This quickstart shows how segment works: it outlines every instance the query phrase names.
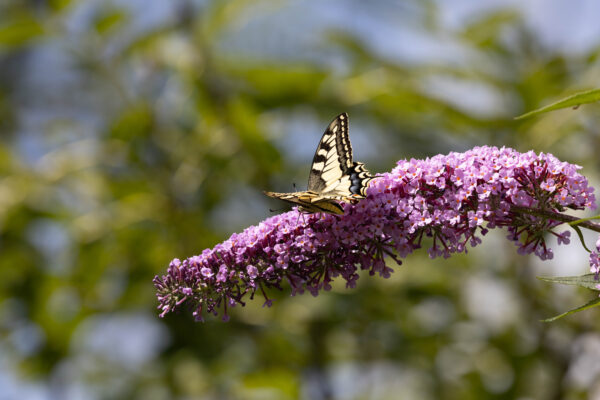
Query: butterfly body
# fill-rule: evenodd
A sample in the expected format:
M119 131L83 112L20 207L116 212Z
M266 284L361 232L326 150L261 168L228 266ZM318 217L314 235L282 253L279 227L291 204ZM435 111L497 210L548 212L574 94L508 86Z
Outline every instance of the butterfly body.
M334 119L325 131L314 155L308 182L308 190L288 193L264 192L268 196L280 199L299 206L300 211L312 213L317 212L322 212L341 215L345 212L339 202L354 203L365 197L368 184L373 178L362 163L352 161L352 149L348 134L348 115L344 112Z

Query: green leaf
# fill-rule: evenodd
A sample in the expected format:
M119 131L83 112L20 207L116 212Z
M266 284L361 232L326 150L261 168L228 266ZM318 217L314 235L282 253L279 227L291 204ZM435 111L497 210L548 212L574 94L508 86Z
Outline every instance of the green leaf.
M571 107L577 107L583 104L586 104L596 102L600 100L600 89L593 89L588 91L580 92L560 100L556 102L533 111L528 112L517 117L514 119L522 119L537 115L551 111Z
M324 72L318 69L304 66L270 65L258 65L254 67L247 67L242 70L237 66L232 66L231 73L238 75L247 82L252 89L261 104L275 104L281 107L290 104L297 104L298 101L305 101L312 102L317 98L320 88L327 76Z
M151 107L145 103L136 103L124 108L119 116L115 119L110 127L110 134L112 138L117 138L123 140L129 141L135 138L147 136L152 128L154 119Z
M4 46L9 47L16 47L24 45L31 41L31 40L42 36L44 32L43 26L34 18L28 15L24 15L8 21L10 22L0 24L0 47Z
M600 305L600 297L598 297L593 299L589 302L581 306L568 311L550 318L541 320L543 322L552 322L556 320L571 314L588 309L595 307L599 305Z
M581 231L581 229L576 225L572 225L572 227L576 232L579 238L581 243L585 250L591 253L591 252L587 246L586 246L583 234Z
M580 276L558 277L542 277L538 276L537 278L543 281L547 282L563 284L570 285L575 285L583 287L588 289L597 290L596 285L600 284L600 281L595 279L595 274L590 273L585 275Z
M101 34L106 33L113 28L123 24L126 20L128 16L122 11L116 10L99 15L95 23L95 27L97 32Z
M65 9L72 4L72 0L49 0L49 4L52 9L58 11L64 10Z
M460 35L460 37L476 45L481 48L497 48L502 36L501 32L506 29L509 25L517 23L521 17L518 12L511 10L507 10L489 14L482 18L478 18L474 22L469 24Z

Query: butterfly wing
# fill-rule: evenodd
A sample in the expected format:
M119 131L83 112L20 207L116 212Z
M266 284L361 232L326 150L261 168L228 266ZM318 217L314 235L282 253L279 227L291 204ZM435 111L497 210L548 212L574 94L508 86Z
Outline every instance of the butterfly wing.
M267 196L279 199L295 205L299 206L300 210L311 213L318 212L322 212L336 214L340 215L344 214L344 210L337 202L326 199L320 198L316 193L307 191L305 192L277 193L278 192L264 192Z
M334 190L337 184L351 166L352 162L352 150L348 136L348 117L346 113L342 113L331 122L325 131L316 150L314 155L308 182L308 190L318 193L328 192Z
M348 178L350 186L349 189L353 196L359 198L363 198L367 196L366 192L370 181L374 178L366 168L363 163L359 162L353 162L352 166L347 173Z

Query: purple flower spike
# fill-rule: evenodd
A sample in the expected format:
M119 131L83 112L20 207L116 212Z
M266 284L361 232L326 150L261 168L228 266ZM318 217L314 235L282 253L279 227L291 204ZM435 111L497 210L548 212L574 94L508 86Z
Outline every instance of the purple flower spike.
M569 243L569 232L556 233L553 229L564 221L551 217L567 209L595 208L594 194L586 179L576 172L580 167L560 161L550 154L520 153L509 148L478 147L464 153L453 153L424 160L400 161L391 173L382 174L370 183L367 198L354 205L344 204L344 216L313 214L300 215L296 210L272 217L231 237L222 243L182 262L176 259L171 262L166 275L154 278L161 317L185 304L191 306L197 319L201 320L204 312L216 313L221 306L226 320L228 308L242 303L246 294L258 291L265 297L265 304L270 306L272 301L266 297L265 288L280 287L284 278L291 285L292 294L308 292L316 296L321 289L329 290L331 281L339 275L350 289L356 286L358 268L386 278L394 271L383 261L387 255L398 263L414 250L420 248L425 236L433 238L428 255L448 257L455 252L466 252L467 245L476 246L488 230L497 227L507 227L509 239L515 242L521 254L533 253L542 259L550 259L554 255L544 240L546 232L558 236L558 243Z

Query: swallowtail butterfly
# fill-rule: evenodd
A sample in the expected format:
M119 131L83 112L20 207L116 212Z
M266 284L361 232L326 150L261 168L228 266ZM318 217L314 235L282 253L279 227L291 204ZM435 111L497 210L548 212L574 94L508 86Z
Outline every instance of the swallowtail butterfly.
M300 211L311 213L321 212L341 215L345 213L339 202L355 203L359 200L365 198L368 185L373 178L362 162L353 162L352 149L348 132L348 117L347 113L342 113L331 122L325 131L316 150L313 160L309 177L307 191L302 191L287 193L263 192L268 196L280 199L290 203L298 205Z

